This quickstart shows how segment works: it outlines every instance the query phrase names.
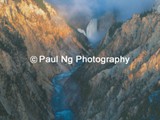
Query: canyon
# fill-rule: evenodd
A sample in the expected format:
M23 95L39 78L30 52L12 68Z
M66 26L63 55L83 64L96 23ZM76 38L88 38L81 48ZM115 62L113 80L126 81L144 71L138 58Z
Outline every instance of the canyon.
M39 55L52 56L56 56L67 55L73 57L80 53L85 53L86 49L81 45L76 36L80 36L79 39L81 39L81 35L79 35L70 28L61 17L57 15L56 11L49 5L46 3L29 0L25 1L16 1L9 0L0 2L0 75L0 90L0 120L41 120L54 119L53 113L50 100L52 96L53 90L53 86L51 81L52 77L61 72L69 70L72 66L65 64L48 64L44 63L38 64L31 64L29 60L30 56L34 55L39 56Z
M50 4L41 0L1 0L0 3L0 120L159 120L160 118L160 32L160 14L156 11L152 10L142 14L135 14L129 19L123 22L119 22L112 14L106 14L102 17L90 19L85 28L80 26L74 28L65 21ZM122 56L130 58L128 64L120 63L116 64L110 63L103 64L95 63L73 62L73 64L68 64L59 62L51 63L47 63L43 62L35 64L30 63L30 56L38 56L42 55L52 57L56 57L67 56L71 57L75 60L77 55L85 56L106 57L118 57Z

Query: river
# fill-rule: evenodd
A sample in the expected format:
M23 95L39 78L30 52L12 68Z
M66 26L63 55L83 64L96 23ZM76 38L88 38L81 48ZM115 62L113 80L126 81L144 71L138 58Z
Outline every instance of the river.
M81 65L81 63L78 64L70 70L66 72L61 73L57 75L52 79L52 83L54 88L54 92L52 97L52 101L51 101L53 112L54 112L55 120L74 120L74 113L71 108L70 105L71 103L77 99L78 95L77 96L78 92L78 85L77 85L74 83L69 83L71 84L70 87L72 87L70 91L68 93L64 87L65 83L70 77Z

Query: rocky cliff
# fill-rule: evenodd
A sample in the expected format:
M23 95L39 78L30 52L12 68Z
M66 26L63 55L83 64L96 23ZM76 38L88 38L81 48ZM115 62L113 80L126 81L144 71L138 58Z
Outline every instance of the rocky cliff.
M78 120L151 120L149 119L160 120L160 107L159 100L160 92L158 92L160 87L160 18L159 14L153 12L146 15L134 15L131 20L129 20L122 24L117 25L113 25L110 29L110 33L107 34L98 51L96 51L97 56L118 56L123 55L131 58L129 64L116 64L118 65L110 64L103 65L97 64L86 64L78 71L73 76L81 86L81 95L83 100L82 107L80 107L80 112L78 112Z
M83 53L85 50L77 39L77 35L65 22L61 17L57 15L56 11L50 6L42 0L1 0L0 3L0 92L0 120L48 120L54 118L50 103L50 99L53 89L51 79L54 75L67 70L71 67L66 64L48 64L44 63L38 64L31 64L29 60L31 55L37 56L42 55L49 56L62 55L66 55L74 57L76 54Z
M73 110L75 114L75 118L79 120L154 120L160 120L160 88L160 17L158 13L150 12L149 14L139 15L135 15L129 20L123 23L115 23L114 18L110 17L109 24L105 24L105 17L100 19L96 26L99 31L108 31L104 39L100 44L98 48L92 51L92 55L101 57L120 56L122 55L130 58L129 64L107 64L103 65L94 63L90 64L85 63L74 70L74 67L67 64L58 63L52 64L41 63L33 64L30 63L30 57L33 56L45 55L46 56L65 55L73 57L78 54L89 52L86 50L85 37L79 34L68 26L63 19L57 13L54 9L42 0L1 0L0 3L0 120L51 120L55 119L51 106L51 95L54 102L55 98L57 101L52 103L59 107L64 101L67 105L68 113ZM51 82L52 76L54 76L53 83L55 82L55 90L58 85L58 90L63 87L63 93L65 94L52 95L54 89ZM61 118L63 112L63 117L68 117L66 110L59 109L62 111L56 111L57 118ZM57 98L62 95L62 103L58 104ZM69 69L73 67L70 71Z

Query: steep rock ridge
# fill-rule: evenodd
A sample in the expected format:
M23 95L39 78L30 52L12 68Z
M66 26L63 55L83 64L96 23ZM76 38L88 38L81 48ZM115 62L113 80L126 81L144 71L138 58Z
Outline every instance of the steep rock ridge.
M35 70L28 60L27 57L27 49L24 44L24 40L19 33L15 30L11 24L7 23L4 24L4 22L8 22L2 20L0 26L0 80L0 112L0 119L3 120L31 120L37 119L44 120L53 118L51 111L51 109L48 103L47 97L45 92L40 85L37 84L37 74Z
M3 1L0 1L0 59L0 82L1 80L0 87L1 90L0 95L0 119L9 120L44 120L53 119L53 114L50 107L50 102L49 100L53 90L52 85L50 80L54 75L67 70L71 67L66 64L60 64L62 63L54 64L38 63L33 65L29 61L30 56L34 55L36 56L43 55L47 56L64 55L72 56L73 57L77 54L81 53L85 50L78 41L74 32L64 21L62 18L57 15L56 11L52 8L46 3L42 1L24 0L7 0Z
M72 77L81 76L76 78L79 83L81 87L81 94L83 98L84 103L79 113L79 120L149 120L152 116L156 120L160 118L159 113L159 109L155 112L153 112L153 106L149 102L148 98L152 92L158 90L160 87L159 85L160 75L160 18L159 14L152 13L142 18L141 19L140 15L134 15L132 19L126 22L119 28L115 32L112 37L106 36L102 47L99 51L98 56L118 56L122 55L130 57L130 61L129 64L121 64L113 65L105 64L107 65L91 64L86 64ZM80 73L84 76L78 74Z
M73 32L62 19L56 13L50 6L46 4L47 10L49 13L50 17L48 17L48 14L38 7L28 0L27 2L23 1L16 3L13 1L9 4L1 4L0 17L6 19L8 19L8 22L23 36L25 40L24 41L27 48L27 52L28 58L33 55L39 56L40 55L52 56L59 55L66 55L73 56L80 53L81 51L82 46L81 45L77 40ZM43 63L39 64L34 64L35 69L38 71L38 80L42 82L43 82L48 79L45 78L50 78L55 74L59 73L61 71L66 70L70 67L67 65L63 65L59 63L58 65L48 64Z

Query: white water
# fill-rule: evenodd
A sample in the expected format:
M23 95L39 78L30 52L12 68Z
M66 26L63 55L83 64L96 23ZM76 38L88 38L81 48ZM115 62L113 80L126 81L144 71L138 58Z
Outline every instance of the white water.
M92 43L93 41L91 40L95 34L97 34L98 30L97 29L97 19L92 19L89 23L86 30L86 34L88 38Z
M98 30L98 20L96 19L91 19L88 25L87 24L86 32L84 32L86 31L80 28L77 29L78 32L81 33L88 38L88 40L90 43L92 47L93 47L97 46L99 42L101 39L101 35L99 31Z
M79 28L77 30L78 32L83 34L83 35L87 37L86 33L83 29Z
M89 23L86 30L86 35L89 41L92 45L96 44L99 40L98 37L98 20L96 19L92 19Z

